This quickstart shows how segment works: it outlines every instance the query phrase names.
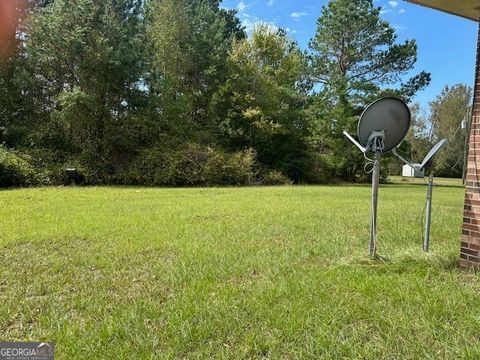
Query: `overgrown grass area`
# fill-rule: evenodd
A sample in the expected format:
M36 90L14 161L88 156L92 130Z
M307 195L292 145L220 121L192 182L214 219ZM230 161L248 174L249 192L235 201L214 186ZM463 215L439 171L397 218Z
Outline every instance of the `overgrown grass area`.
M340 359L476 359L480 357L480 284L478 275L457 269L464 190L460 187L437 187L434 192L431 254L422 254L421 221L426 188L420 185L387 185L380 188L378 250L384 261L370 261L367 256L369 224L370 187L359 186L190 189L109 188L55 188L5 191L0 193L0 340L56 341L56 359L228 359Z

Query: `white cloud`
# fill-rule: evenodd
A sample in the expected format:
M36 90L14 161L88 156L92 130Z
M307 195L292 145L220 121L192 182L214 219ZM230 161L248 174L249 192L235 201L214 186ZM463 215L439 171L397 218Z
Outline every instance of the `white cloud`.
M278 29L278 27L275 23L274 21L266 21L262 20L255 16L247 14L248 13L241 13L240 16L241 22L243 27L244 27L247 34L251 34L254 29L261 24L267 25L273 29Z
M295 19L298 19L304 16L308 15L308 13L304 12L293 12L292 14L291 12L291 17Z
M392 0L388 2L391 7L394 8L398 6L398 2L393 0Z
M394 11L390 9L388 9L382 8L380 11L380 13L381 15L391 13Z
M402 14L406 13L406 10L405 9L401 9L397 12L400 14Z
M239 4L238 2L237 9L242 12L245 11L246 7L247 9L247 6L243 0L241 0Z
M276 25L277 19L264 20L254 15L249 12L249 8L254 5L255 2L248 3L248 0L240 0L236 7L238 11L238 16L240 20L243 27L244 27L247 34L251 34L254 29L260 24L266 25L274 29L278 29L278 25ZM275 4L275 0L265 0L268 6L272 6Z

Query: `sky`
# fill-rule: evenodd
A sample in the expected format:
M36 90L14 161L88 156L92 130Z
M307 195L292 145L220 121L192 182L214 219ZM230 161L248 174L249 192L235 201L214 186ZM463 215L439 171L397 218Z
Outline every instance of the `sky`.
M374 4L382 8L380 15L392 25L397 31L398 41L402 42L407 39L416 39L418 48L417 62L413 71L406 76L405 80L423 70L431 73L432 81L426 89L418 93L414 101L419 102L423 109L428 111L428 103L436 98L445 86L463 83L473 87L474 81L474 71L476 48L477 24L472 21L406 2L402 0L374 0ZM290 36L296 40L301 48L307 49L310 39L314 36L316 29L316 21L321 13L322 6L327 4L329 0L224 0L221 6L231 9L237 9L239 17L246 28L250 30L256 22L265 22L286 29Z

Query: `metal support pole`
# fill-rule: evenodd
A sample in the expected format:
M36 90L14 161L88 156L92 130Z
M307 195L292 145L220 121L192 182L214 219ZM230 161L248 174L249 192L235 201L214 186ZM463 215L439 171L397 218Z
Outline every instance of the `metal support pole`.
M429 176L429 178L427 192L426 216L425 227L425 234L423 246L423 250L426 252L430 251L429 250L430 237L431 219L432 200L433 186L434 174L432 170Z
M380 167L380 163L381 153L377 152L375 155L375 159L372 176L372 212L371 217L370 238L369 251L371 259L376 257L376 240L377 218L378 191L379 183Z

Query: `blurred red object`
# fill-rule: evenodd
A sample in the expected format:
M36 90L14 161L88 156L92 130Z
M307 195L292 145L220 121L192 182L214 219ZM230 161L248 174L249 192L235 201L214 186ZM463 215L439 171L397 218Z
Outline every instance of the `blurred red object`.
M17 16L18 12L17 11L23 1L17 0L0 0L0 57L6 57L15 39L17 22L18 17Z

